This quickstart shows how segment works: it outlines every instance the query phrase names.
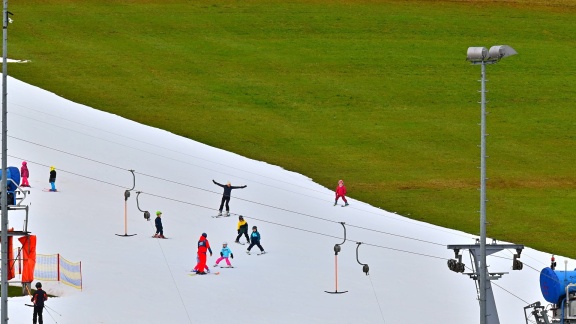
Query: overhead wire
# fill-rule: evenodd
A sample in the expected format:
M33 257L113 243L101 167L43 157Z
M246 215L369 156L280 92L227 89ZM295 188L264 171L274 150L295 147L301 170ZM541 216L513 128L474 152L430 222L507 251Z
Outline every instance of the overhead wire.
M11 137L28 143L46 148L65 154L93 162L117 169L124 170L129 170L127 169L76 154L68 152L44 145L16 137ZM262 203L239 197L236 197L236 199L263 206L295 214L333 223L340 223L333 220L296 211ZM364 230L407 239L435 245L443 246L444 244L438 243L402 235L377 230L351 224L347 224L348 226L358 228ZM221 193L215 191L199 187L173 180L163 178L140 172L133 172L135 173L144 176L163 181L207 192L218 195Z
M426 225L411 219L405 219L393 217L387 215L353 207L347 207L362 212L390 218L397 221L405 222L419 226L468 238L474 238L471 236L465 235ZM274 178L269 177L256 173L227 165L206 159L173 150L165 149L171 151L215 164L222 165L234 169L253 174L270 179L309 190L324 194L324 192ZM104 141L150 154L158 156L157 152L151 152L116 142L104 139L98 136L90 135L58 125L48 123L15 113L11 113L16 115L40 122L44 124L48 124L67 130L78 133ZM242 179L247 180L266 186L304 196L311 199L324 200L323 198L306 195L300 192L297 192L283 188L270 185L266 183L259 182L252 179L243 178L236 175L230 175ZM45 114L98 130L120 136L152 146L159 147L159 146L112 132L104 130L88 125L60 117L50 114L45 113ZM161 157L185 164L224 174L221 170L215 170L180 160L165 156L161 156ZM39 145L46 148L52 148L47 146L15 137L12 138L24 141L35 145ZM15 104L16 105L24 108L43 113L43 112L26 106ZM73 155L74 154L59 150L60 152Z
M337 239L341 239L341 237L318 232L313 231L279 223L250 216L244 216L247 218L256 220L280 226L323 236ZM400 252L406 253L438 259L444 260L447 258L434 256L422 253L393 248L371 243L361 242L365 245ZM185 201L139 190L141 194L146 194L155 197L189 205L212 210L213 208ZM122 186L90 177L63 169L58 169L60 170L74 175L121 188L125 188ZM46 165L35 161L29 160L28 162L48 167ZM24 160L24 158L11 155L8 155L11 157ZM357 243L358 241L348 239L349 241ZM339 223L335 221L330 221L334 223Z

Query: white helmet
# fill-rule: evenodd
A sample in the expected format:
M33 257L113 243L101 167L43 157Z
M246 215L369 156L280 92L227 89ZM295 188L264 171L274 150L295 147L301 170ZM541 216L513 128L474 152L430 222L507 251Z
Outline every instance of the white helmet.
M227 245L227 242L223 242L223 245Z

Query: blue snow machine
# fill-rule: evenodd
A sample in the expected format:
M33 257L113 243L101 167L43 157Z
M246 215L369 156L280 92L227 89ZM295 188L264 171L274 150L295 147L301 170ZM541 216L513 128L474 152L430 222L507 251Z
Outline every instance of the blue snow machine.
M7 168L7 185L8 205L16 205L16 196L15 191L19 188L20 180L20 170L16 167L11 166ZM0 181L2 178L2 171L0 168Z

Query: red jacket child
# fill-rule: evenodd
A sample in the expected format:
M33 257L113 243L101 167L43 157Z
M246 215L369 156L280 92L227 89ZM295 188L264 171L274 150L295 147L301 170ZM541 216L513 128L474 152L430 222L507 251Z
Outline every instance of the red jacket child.
M198 252L197 254L198 258L198 262L195 268L193 269L199 274L206 274L205 269L206 269L207 253L208 252L209 252L211 257L212 255L212 251L208 240L207 239L207 234L203 233L199 239L198 244Z
M335 192L336 194L336 196L334 206L336 206L339 198L342 197L342 199L345 203L344 207L349 205L345 197L346 193L346 188L344 185L344 184L343 180L339 180L338 185Z

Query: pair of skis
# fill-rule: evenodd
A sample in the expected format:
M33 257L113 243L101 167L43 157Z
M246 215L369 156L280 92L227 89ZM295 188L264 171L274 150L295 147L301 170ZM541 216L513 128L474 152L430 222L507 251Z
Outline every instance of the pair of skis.
M230 217L232 215L239 216L243 216L243 215L232 213L223 213L225 214L220 213L220 214L214 216L210 216L213 218Z
M257 255L262 255L268 253L265 251L263 252L257 253ZM250 255L251 255L251 252L250 251L246 251L247 254Z
M221 273L219 272L212 272L204 274L205 275L218 275ZM187 275L190 276L194 276L199 275L198 273L194 272Z

